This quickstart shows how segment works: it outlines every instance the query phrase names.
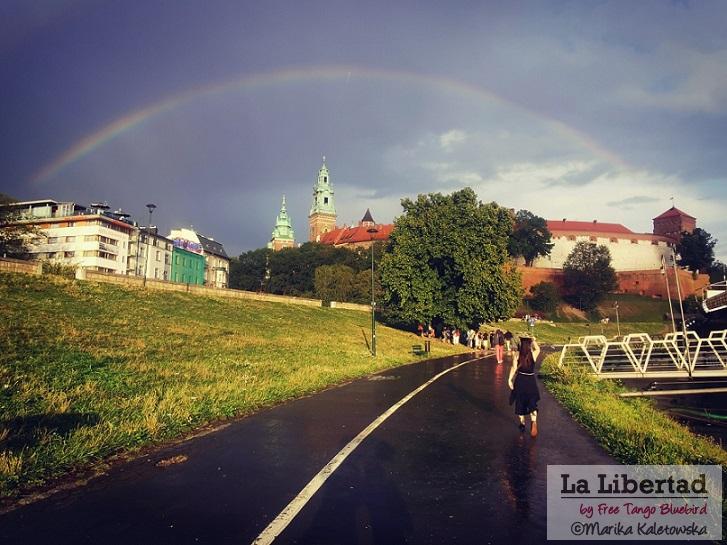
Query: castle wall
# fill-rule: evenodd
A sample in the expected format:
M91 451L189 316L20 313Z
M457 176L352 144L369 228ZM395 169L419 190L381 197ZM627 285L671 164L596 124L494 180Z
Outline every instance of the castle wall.
M659 270L643 270L639 271L617 271L618 293L628 293L646 296L667 298L666 278ZM559 288L561 292L565 291L564 272L560 269L542 268L518 266L518 270L521 274L526 295L532 286L544 281L553 283ZM678 269L679 281L683 299L693 295L699 295L709 284L709 276L705 274L694 275L688 270ZM676 278L673 269L669 268L667 273L672 300L677 298Z
M568 257L578 242L584 241L606 246L609 250L612 260L611 265L617 272L624 271L655 270L660 269L663 255L666 260L672 253L666 241L642 235L635 235L631 237L627 235L607 236L580 235L572 234L567 235L553 234L552 241L554 245L549 256L537 258L533 263L534 267L550 269L562 269Z

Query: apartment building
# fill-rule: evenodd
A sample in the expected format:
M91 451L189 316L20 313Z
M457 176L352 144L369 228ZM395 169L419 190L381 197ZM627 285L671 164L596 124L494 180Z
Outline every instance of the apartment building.
M51 261L91 270L119 274L127 274L130 241L135 228L123 213L110 213L103 208L86 207L70 202L59 202L50 199L44 200L20 202L5 205L20 217L19 221L31 224L37 228L39 235L29 242L29 252L34 259Z

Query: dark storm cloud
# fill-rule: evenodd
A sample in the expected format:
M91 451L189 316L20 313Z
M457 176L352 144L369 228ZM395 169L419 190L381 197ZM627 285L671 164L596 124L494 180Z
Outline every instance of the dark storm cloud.
M727 7L724 3L605 2L492 3L326 2L80 2L7 2L0 6L0 146L0 190L23 199L48 197L85 203L102 199L142 217L150 199L159 205L155 215L162 229L191 224L224 243L231 254L266 244L284 192L298 240L305 240L311 190L323 154L327 155L342 223L357 220L368 206L378 221L388 221L400 212L399 198L429 191L450 191L470 184L487 200L513 198L512 207L529 206L542 216L572 216L574 203L589 201L602 216L644 230L672 195L726 242L721 205L727 197L725 139L727 116L727 42L724 31ZM38 184L31 183L32 176L83 139L144 108L213 84L289 67L351 66L338 78L317 78L204 94L118 133ZM375 78L365 70L385 70L400 77Z

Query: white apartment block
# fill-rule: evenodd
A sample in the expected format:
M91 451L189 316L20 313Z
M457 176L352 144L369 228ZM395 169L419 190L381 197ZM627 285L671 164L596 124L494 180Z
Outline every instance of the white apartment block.
M30 241L29 248L32 257L39 260L47 260L90 270L126 275L130 240L135 228L131 224L104 214L101 210L86 209L73 203L44 200L14 203L10 206L21 215L23 221L34 225L41 235Z
M135 229L130 242L128 264L128 274L138 276L144 276L148 279L171 280L171 272L173 244L171 240L158 234L156 228L142 228Z

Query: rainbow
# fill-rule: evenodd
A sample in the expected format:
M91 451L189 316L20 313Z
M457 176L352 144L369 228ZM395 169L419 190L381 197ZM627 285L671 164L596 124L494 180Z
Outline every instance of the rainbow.
M82 159L104 144L152 119L201 97L242 89L247 90L257 88L309 81L332 80L348 80L352 77L426 86L435 88L464 97L510 108L542 121L563 137L585 148L598 157L616 166L627 167L626 163L612 152L603 147L587 135L560 121L535 112L480 87L464 82L440 76L428 75L411 72L376 69L355 66L335 65L331 66L314 66L290 68L245 76L188 89L125 115L83 138L77 142L31 176L31 184L48 181L69 165Z

